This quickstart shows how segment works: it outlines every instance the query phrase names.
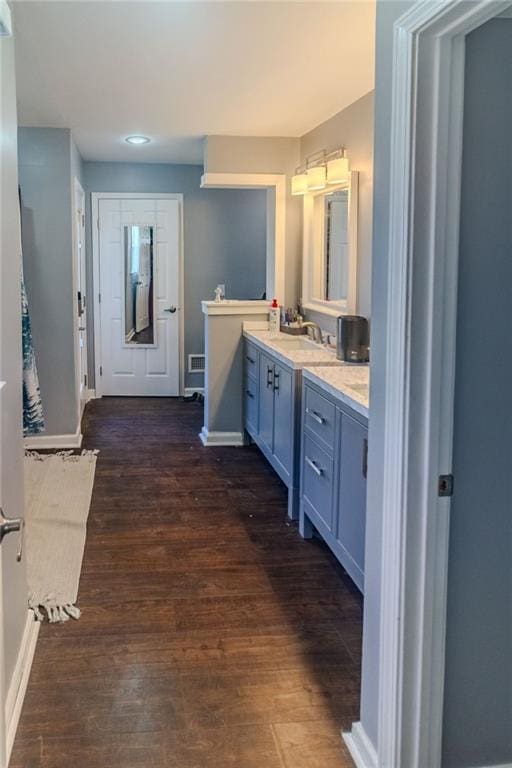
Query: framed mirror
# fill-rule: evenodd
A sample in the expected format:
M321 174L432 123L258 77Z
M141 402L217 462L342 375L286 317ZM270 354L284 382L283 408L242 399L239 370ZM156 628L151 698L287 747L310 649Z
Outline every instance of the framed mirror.
M155 345L154 278L154 230L152 226L131 225L124 227L124 339L125 345Z
M334 315L356 313L357 285L357 218L358 196L358 172L351 172L347 183L327 187L323 190L305 195L304 201L303 264L303 291L302 304L307 309Z

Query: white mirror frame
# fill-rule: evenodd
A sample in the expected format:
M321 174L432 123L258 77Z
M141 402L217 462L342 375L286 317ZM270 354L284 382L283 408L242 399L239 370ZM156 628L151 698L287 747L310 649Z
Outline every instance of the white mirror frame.
M357 308L358 240L358 171L351 171L348 183L344 184L330 185L321 191L309 193L304 196L303 209L303 272L302 305L304 309L335 316L342 314L356 314ZM318 298L315 282L315 254L323 253L323 222L315 225L314 206L316 199L320 196L343 189L348 189L349 194L348 203L348 292L347 299L338 301L331 301Z

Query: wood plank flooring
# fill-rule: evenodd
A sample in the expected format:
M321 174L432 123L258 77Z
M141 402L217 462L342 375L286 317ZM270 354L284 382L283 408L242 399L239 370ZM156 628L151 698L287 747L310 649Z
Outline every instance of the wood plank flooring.
M79 597L82 619L61 625L43 624L10 768L347 768L354 766L340 738L340 730L359 718L362 598L322 542L301 540L295 525L286 520L286 490L256 448L203 448L197 437L202 421L202 407L175 399L106 398L88 403L84 419L85 448L100 448Z

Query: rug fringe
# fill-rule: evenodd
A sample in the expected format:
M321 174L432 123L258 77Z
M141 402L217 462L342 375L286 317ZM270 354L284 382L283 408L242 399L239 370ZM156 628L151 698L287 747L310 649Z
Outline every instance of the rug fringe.
M59 451L55 453L41 454L38 452L33 450L25 449L25 456L36 461L44 461L56 457L60 458L64 461L77 461L83 457L88 457L92 458L97 456L99 453L99 449L83 449L80 454L75 454L73 449Z
M44 622L45 618L43 611L46 613L49 623L63 623L67 621L71 618L77 620L81 617L81 611L77 606L71 603L63 604L58 604L55 597L49 595L43 602L37 603L35 599L31 597L29 599L29 607L33 611L37 621Z

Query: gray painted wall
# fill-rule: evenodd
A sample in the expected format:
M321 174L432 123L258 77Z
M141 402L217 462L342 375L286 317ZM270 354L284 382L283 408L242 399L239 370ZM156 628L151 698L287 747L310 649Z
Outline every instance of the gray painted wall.
M359 172L358 243L358 275L357 312L369 318L371 314L371 278L372 244L373 176L374 110L374 93L373 90L301 138L300 145L301 162L305 162L306 157L322 149L329 151L345 145L352 168ZM313 317L327 330L336 333L336 324L334 319L325 314L308 312L308 317Z
M378 742L378 696L380 609L381 530L383 488L382 459L384 448L384 424L386 368L387 286L389 214L389 198L393 25L396 19L411 7L412 2L396 2L392 0L381 0L377 5L374 167L372 281L371 383L370 388L371 414L369 429L369 465L366 528L365 587L361 720L368 736L376 747Z
M200 190L200 179L203 171L202 167L185 165L106 163L85 162L83 166L84 187L86 192L88 272L88 284L92 286L91 192L184 193L184 261L185 313L185 354L204 352L204 327L200 301L212 297L217 283L226 283L226 296L234 298L259 298L265 289L266 227L266 201L264 192L256 190ZM93 318L90 312L88 337L90 386L94 386L93 335ZM203 374L186 374L185 381L187 387L203 387Z
M46 435L73 434L78 425L75 388L73 316L75 309L72 287L73 269L71 170L80 171L76 150L72 152L71 134L68 129L48 128L22 128L18 130L19 154L19 179L22 195L23 253L24 269L30 308L35 350L46 422Z
M469 35L466 42L466 68L456 368L454 452L455 493L451 507L443 748L443 768L453 768L510 763L512 758L512 409L509 401L512 390L512 363L510 357L510 301L512 293L512 153L510 134L512 123L512 19L493 20Z
M0 380L7 381L1 396L1 412L2 427L1 438L1 503L7 516L15 517L24 515L22 416L21 347L21 308L20 285L21 261L19 243L19 222L17 158L17 126L13 38L0 37L1 103L0 168L0 239L1 245L0 278ZM27 590L24 560L17 564L16 557L19 541L15 533L2 542L3 610L2 619L5 649L4 663L6 691L9 687L20 647L27 615Z

